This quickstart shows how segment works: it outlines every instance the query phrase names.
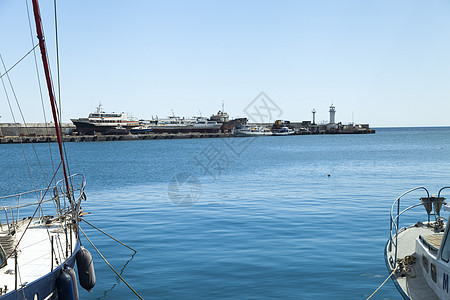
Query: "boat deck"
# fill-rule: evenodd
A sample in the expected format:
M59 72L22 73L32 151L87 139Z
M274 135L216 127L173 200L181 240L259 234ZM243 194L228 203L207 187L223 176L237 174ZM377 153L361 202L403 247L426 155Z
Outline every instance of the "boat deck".
M442 238L442 233L435 233L433 228L424 225L419 227L412 226L402 231L398 235L398 247L397 258L403 258L409 255L414 255L415 252L416 240L420 235L426 239L426 241L438 249ZM433 300L435 299L440 299L428 285L423 275L422 268L417 261L416 263L412 265L416 274L415 277L406 276L402 277L397 273L394 274L392 278L394 279L406 295L411 299L425 299ZM394 258L395 255L394 250L394 246L390 252L387 247L386 252L387 259Z
M24 235L25 223L17 229L15 241L22 239L18 247L17 269L18 271L18 287L24 286L36 280L50 272L59 266L64 260L66 251L66 247L70 248L70 243L66 244L65 234L61 227L56 225L45 225L40 223L31 225ZM6 286L8 291L14 290L15 286L15 259L13 254L7 261L7 265L2 268L0 274L0 280L2 288ZM75 248L76 242L76 236L72 232L72 238L73 244L72 251L68 248L69 256ZM53 256L52 253L52 236L53 238ZM8 232L0 232L4 235ZM13 244L12 249L15 249Z

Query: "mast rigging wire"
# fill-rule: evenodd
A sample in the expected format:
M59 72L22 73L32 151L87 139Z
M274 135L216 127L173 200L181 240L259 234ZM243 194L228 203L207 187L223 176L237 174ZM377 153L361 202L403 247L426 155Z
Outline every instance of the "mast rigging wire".
M23 152L27 167L32 183L34 190L36 190L36 187L34 179L31 170L25 150L24 146L22 142L22 138L21 136L20 140L22 152ZM11 103L3 78L1 78L2 83L5 93L10 110L13 120L16 124L15 116L12 107ZM21 112L20 107L10 79L8 73L6 73L11 88L16 99L16 102L19 107L19 111ZM0 59L4 68L5 68L6 71L6 67L3 58L0 53ZM41 169L42 173L43 171L39 160L38 158L39 165ZM36 197L39 201L39 197L36 191ZM45 179L45 175L43 172L44 176L44 180ZM34 148L34 144L32 144L33 146L33 150ZM37 155L36 152L35 150L35 154ZM23 114L22 117L23 119Z
M58 99L59 105L57 105L57 109L59 114L59 120L60 124L59 125L61 129L62 127L62 114L61 91L60 68L59 44L58 26L57 9L57 2L58 1L54 0L54 13L55 35L56 52L57 72L57 83ZM66 162L68 176L70 176L70 166L64 140L61 141L64 151L64 155ZM73 184L73 182L70 183Z
M80 220L84 221L86 223L92 227L105 235L109 237L115 241L128 248L136 253L138 251L120 241L116 239L100 229L82 218Z
M49 135L49 130L47 122L47 116L46 118L45 108L42 89L41 80L40 80L38 64L37 60L36 53L37 52L33 51L34 60L35 64L36 75L38 83L40 97L43 115L44 119L45 129L46 134ZM28 22L30 34L30 38L31 44L34 44L34 38L33 34L31 18L30 13L28 2L28 0L25 0L27 12ZM52 169L54 173L54 165L52 152L50 143L48 143L50 159L52 165Z
M56 0L54 0L54 14L55 34L55 39L56 53L57 73L57 84L59 108L59 119L61 122L62 107L61 102L61 98L60 77L60 68L59 49L58 30L57 11Z
M39 43L37 44L28 52L20 59L11 67L2 74L0 72L0 78L2 78L6 75L14 68L24 59L32 52L35 51L33 50L39 46Z
M14 88L10 77L8 73L6 71L6 78L7 78L18 109L26 131L28 135L29 133L27 123L23 114L17 95ZM46 186L47 184L47 180L38 155L34 145L34 143L31 143L37 161L43 176ZM4 80L2 77L2 82L5 92L9 106L11 114L12 114L13 120L16 123L15 117L12 108L10 101L5 84L4 85ZM32 179L34 189L37 189L36 188L32 174L29 166L24 147L22 141L22 137L20 138L21 144L21 145L29 171L31 179ZM6 66L4 62L3 58L0 53L0 59L2 63L4 69L6 70ZM40 199L39 198L36 193L37 199L38 200Z
M66 163L64 155L64 152L61 140L62 140L61 135L59 124L58 115L52 82L50 70L48 62L48 58L45 41L43 35L42 24L39 6L37 0L33 0L33 9L36 28L38 38L40 46L40 50L46 79L50 102L52 109L52 113L55 125L56 135L58 143L60 156L62 164L64 176L65 185L68 199L72 206L74 205L71 198L70 188L68 180L68 175L66 167Z

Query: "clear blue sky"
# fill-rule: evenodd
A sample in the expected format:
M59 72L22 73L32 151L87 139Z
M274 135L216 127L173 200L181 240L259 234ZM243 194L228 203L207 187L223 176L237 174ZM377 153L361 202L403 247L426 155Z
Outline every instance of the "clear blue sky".
M283 111L282 118L294 121L311 120L311 108L317 109L317 120L327 120L331 101L337 107L336 120L345 123L352 121L352 112L356 123L369 123L373 126L417 126L450 125L450 0L354 1L157 1L81 1L62 1L58 4L63 108L63 120L87 116L101 100L106 111L126 111L140 118L149 118L153 115L166 116L173 110L178 116L209 115L218 111L223 100L227 112L233 117L244 116L244 108L263 90ZM0 53L9 67L31 48L25 1L0 0ZM29 56L22 65L10 73L27 121L42 121L33 57ZM54 74L55 62L52 1L41 0L41 9L45 23L46 35ZM0 122L12 121L2 89L0 95Z

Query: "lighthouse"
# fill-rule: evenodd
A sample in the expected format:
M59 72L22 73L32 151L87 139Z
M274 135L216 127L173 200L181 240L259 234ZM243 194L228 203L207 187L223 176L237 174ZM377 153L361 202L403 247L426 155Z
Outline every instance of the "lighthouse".
M313 115L312 125L316 125L315 118L316 110L314 109L311 111Z
M336 109L335 111L335 106L332 104L330 107L330 111L329 109L330 115L330 123L328 124L335 124L335 115Z

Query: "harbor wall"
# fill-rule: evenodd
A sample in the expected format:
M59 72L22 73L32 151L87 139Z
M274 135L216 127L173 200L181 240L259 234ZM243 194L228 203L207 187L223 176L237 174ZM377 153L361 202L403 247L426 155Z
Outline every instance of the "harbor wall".
M150 132L145 134L101 135L103 134L87 135L81 135L76 132L76 127L71 123L62 123L63 142L79 142L102 141L116 141L158 139L176 139L199 138L220 138L233 137L232 130L238 123L232 124L220 133L202 133L198 132L186 133L154 133ZM56 142L55 128L53 123L29 123L25 125L21 123L0 123L0 144L13 143L37 143ZM314 125L309 122L294 122L289 124L289 127L295 130L297 135L334 134L368 134L375 133L375 130L371 129L368 124L351 124L347 125L337 124L331 128L327 125ZM262 126L268 128L273 128L273 123L252 123L249 125Z
M225 138L235 136L230 133L165 133L155 134L138 134L116 135L64 135L62 138L63 142L72 142L115 141L146 140L175 139L205 138ZM57 142L56 136L43 136L6 136L0 137L0 144L21 143L42 143Z
M55 130L54 123L29 123L25 124L21 123L0 123L0 136L6 137L19 136L55 136ZM61 126L62 132L65 134L70 134L77 128L71 123L62 123Z

